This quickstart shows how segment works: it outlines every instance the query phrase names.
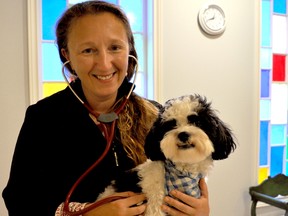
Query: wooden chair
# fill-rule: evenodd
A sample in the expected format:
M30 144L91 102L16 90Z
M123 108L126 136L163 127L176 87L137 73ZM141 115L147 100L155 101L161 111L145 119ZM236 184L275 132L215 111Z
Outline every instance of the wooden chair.
M272 178L270 177L262 182L261 184L257 186L253 186L249 188L249 192L252 200L251 211L251 216L256 216L256 210L257 202L260 201L279 208L285 210L285 216L288 216L288 200L282 199L279 195L283 196L287 196L288 194L288 177L283 174L278 174Z

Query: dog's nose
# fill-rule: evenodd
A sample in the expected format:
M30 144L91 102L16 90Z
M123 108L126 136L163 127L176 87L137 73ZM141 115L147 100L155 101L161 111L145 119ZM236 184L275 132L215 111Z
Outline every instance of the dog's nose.
M180 141L185 143L186 142L187 142L190 135L190 134L186 132L182 132L178 134L178 137Z

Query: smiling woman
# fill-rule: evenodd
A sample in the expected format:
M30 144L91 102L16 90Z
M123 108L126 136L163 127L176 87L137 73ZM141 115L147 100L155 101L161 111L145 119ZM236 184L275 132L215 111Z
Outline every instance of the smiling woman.
M55 46L55 35L54 30L56 21L66 8L80 2L84 2L84 0L42 0L42 4L37 6L41 8L42 14L42 23L37 24L42 26L42 33L39 39L41 43L39 47L39 52L35 51L36 54L41 52L40 60L42 61L37 63L37 58L34 59L41 69L34 72L31 77L34 77L32 85L31 99L31 103L35 102L40 99L48 96L58 91L63 89L67 86L61 74L61 63L59 60L59 55ZM138 55L139 69L139 73L137 78L135 91L140 95L151 99L155 98L154 86L155 84L153 72L157 65L153 64L153 45L153 5L151 0L146 1L140 0L134 0L132 4L130 0L124 0L120 1L114 0L107 0L107 2L119 4L126 13L129 19L134 36ZM36 63L31 63L32 67ZM34 9L32 13L36 13ZM42 74L38 72L42 70Z

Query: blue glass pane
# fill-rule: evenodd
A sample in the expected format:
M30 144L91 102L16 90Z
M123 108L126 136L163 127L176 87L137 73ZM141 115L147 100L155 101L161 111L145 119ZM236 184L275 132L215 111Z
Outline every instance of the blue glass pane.
M283 168L284 162L283 158L284 148L283 146L273 146L275 147L271 147L271 161L270 172L270 176L272 177L278 174L283 172Z
M143 38L141 34L134 34L135 44L135 48L137 52L138 58L139 70L144 71L144 67L143 69L144 63L144 45Z
M260 119L261 121L266 120L270 120L271 116L271 101L269 100L260 100Z
M274 1L273 8L273 12L276 13L282 14L286 14L286 0L274 0L273 3Z
M260 148L259 155L260 161L260 166L263 166L268 164L268 142L269 122L267 121L261 121L260 124Z
M261 70L261 98L265 98L266 97L267 99L270 95L270 70Z
M133 32L142 32L143 30L143 7L143 0L120 0L120 5L126 13L127 17L128 16L131 27Z
M55 24L59 17L66 8L66 0L42 0L42 39L45 40L55 40Z
M117 4L117 0L105 0L105 1L113 4Z
M261 58L260 62L261 64L261 69L272 69L272 48L261 48L261 54L260 52Z
M286 134L286 129L285 125L273 125L272 123L271 128L271 145L280 144L285 144L286 138L285 140Z
M145 82L146 78L145 80L145 74L143 72L139 71L136 78L136 85L135 92L139 95L143 97L146 97L145 92L145 84L146 86Z
M42 67L43 75L42 73L42 78L44 82L47 81L64 81L61 70L62 66L56 45L53 43L42 43L42 54L43 58Z
M266 0L262 1L262 6L261 29L261 46L268 47L272 46L271 45L271 5L270 1L264 1Z

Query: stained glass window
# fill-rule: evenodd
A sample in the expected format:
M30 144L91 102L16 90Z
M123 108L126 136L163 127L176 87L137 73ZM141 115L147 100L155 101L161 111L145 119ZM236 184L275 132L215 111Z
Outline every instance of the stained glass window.
M261 0L261 7L262 14L261 21L261 37L260 64L261 70L259 74L261 83L260 90L260 129L259 134L260 138L259 149L259 159L258 180L259 184L269 176L274 176L279 173L288 174L287 170L288 158L288 146L287 142L288 138L287 131L288 96L287 65L287 44L288 40L287 35L288 30L287 23L288 14L287 13L287 0Z
M42 59L42 74L38 77L42 77L42 90L43 94L42 97L46 97L60 90L64 89L67 85L65 82L61 72L62 64L60 60L57 47L55 43L55 26L56 22L66 8L71 6L76 3L86 1L84 0L42 0L42 39L41 43ZM152 25L152 19L148 17L148 13L151 14L152 8L152 4L148 4L149 1L145 0L105 0L108 2L118 4L126 13L129 19L135 39L136 48L138 56L138 68L139 70L137 75L135 92L142 96L147 97L153 95L153 83L147 82L148 78L148 74L152 76L153 72L148 64L151 64L152 52L148 54L147 50L150 50L153 42L148 40L148 38L151 40L152 37L147 35L149 30L151 33Z

